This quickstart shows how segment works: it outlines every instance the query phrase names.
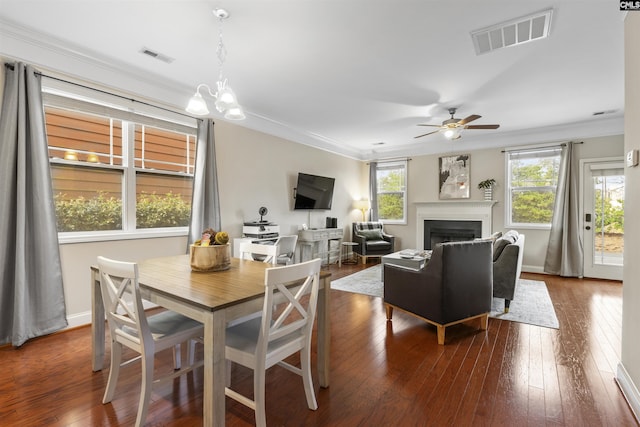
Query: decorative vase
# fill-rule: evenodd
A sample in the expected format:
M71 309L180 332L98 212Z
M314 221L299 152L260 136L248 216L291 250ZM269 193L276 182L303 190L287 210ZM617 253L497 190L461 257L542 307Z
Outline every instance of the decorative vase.
M202 272L226 270L230 268L230 246L228 243L224 245L198 246L192 244L190 247L190 262L192 271Z
M484 200L489 200L487 201L493 200L492 195L492 188L490 187L484 189Z

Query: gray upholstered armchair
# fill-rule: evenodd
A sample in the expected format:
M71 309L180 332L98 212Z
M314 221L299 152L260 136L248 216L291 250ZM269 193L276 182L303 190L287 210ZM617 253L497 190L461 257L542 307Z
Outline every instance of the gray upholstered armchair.
M356 222L352 224L352 236L353 242L359 244L353 248L358 256L362 258L362 263L365 264L368 257L380 257L394 252L394 236L384 233L382 222Z
M497 298L504 298L505 313L509 311L510 303L514 298L516 288L521 272L525 238L524 234L521 234L514 230L510 230L501 237L495 241L493 248L493 296Z
M384 300L388 321L392 321L393 309L396 308L423 319L437 328L438 344L445 344L445 327L479 318L481 330L486 330L488 323L488 316L491 311L493 274L492 263L492 242L485 239L477 241L451 242L438 244L433 251L430 259L424 269L417 271L390 264L384 264Z

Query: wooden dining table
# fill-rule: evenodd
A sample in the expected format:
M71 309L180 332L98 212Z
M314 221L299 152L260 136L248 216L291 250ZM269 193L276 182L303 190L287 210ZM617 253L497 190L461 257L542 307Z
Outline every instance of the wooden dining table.
M225 422L225 330L228 322L262 310L265 289L264 284L265 270L273 265L262 262L232 258L229 270L210 272L192 272L188 254L143 260L138 263L140 288L144 298L160 306L180 313L203 323L204 331L203 426L223 426ZM330 272L320 271L320 289L317 310L317 368L319 385L324 388L329 387L330 321ZM97 266L91 266L92 325L92 369L97 372L103 368L105 351L105 314L100 287L100 280Z

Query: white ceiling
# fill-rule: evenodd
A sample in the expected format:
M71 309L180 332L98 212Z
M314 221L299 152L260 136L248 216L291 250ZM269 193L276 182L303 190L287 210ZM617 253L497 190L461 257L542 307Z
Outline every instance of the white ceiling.
M396 156L438 153L622 134L624 101L623 14L611 0L551 1L527 0L482 1L474 0L218 0L0 0L0 56L30 63L179 109L183 108L199 82L215 86L219 69L216 51L219 24L211 10L222 6L232 15L224 22L223 33L228 55L223 69L249 117L239 125L363 160ZM549 38L476 56L469 32L553 7ZM448 142L439 133L415 140L414 136L430 131L417 123L440 123L448 118L447 108L458 107L458 119L474 114L483 116L472 124L501 124L498 130L466 130L460 140ZM145 47L175 59L170 65L138 53ZM600 110L611 113L594 116Z

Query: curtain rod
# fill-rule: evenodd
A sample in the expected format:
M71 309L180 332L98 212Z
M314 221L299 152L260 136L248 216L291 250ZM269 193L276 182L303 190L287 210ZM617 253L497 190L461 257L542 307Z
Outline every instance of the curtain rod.
M35 74L47 78L76 86L112 96L114 96L126 100L155 108L175 114L191 118L197 120L203 120L199 118L194 118L193 116L180 112L156 105L142 101L122 95L110 92L105 90L99 89L85 85L75 82L52 76L43 73L39 71L34 71ZM15 70L14 64L8 63L4 63L5 67L11 69L12 71Z
M371 162L382 163L388 162L403 161L411 161L412 159L413 158L404 157L400 157L398 158L388 158L377 160L370 160L372 161L366 163L368 166Z
M561 143L559 144L553 144L533 147L529 146L518 147L513 147L515 148L501 150L501 153L504 153L514 151L538 151L556 147L566 147L567 143ZM568 143L574 144L583 144L583 141L571 141Z

